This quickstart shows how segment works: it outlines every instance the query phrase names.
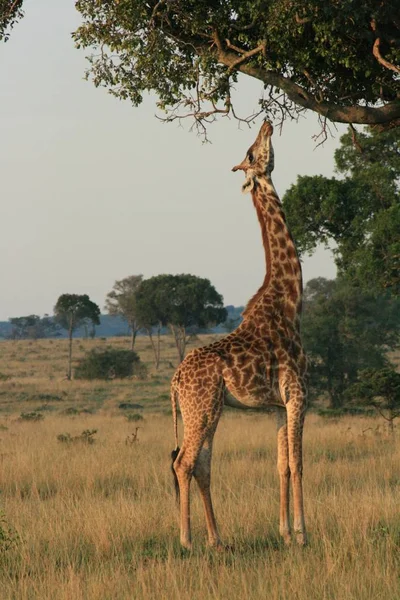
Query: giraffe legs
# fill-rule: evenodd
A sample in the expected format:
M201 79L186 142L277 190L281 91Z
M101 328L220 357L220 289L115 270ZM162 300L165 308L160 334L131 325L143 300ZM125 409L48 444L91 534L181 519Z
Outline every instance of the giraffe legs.
M277 465L280 482L280 522L279 531L284 540L285 544L289 545L291 542L291 536L289 514L289 489L290 479L289 456L287 422L287 418L286 409L277 407L276 411L277 421L277 446L278 452Z
M302 456L302 442L304 419L304 402L292 402L292 399L287 405L287 431L289 455L289 464L290 474L292 481L293 496L294 518L293 527L297 543L304 546L307 542L305 526L303 500L302 471L303 471Z
M180 493L180 528L181 534L180 539L183 547L191 550L190 501L190 487L192 476L196 479L204 505L209 545L213 547L222 547L218 532L212 504L210 488L211 472L212 444L214 435L223 406L223 391L221 387L214 396L213 403L213 409L206 413L200 412L195 415L191 414L191 417L196 416L194 420L187 423L185 427L184 436L181 449L173 465L178 481ZM182 407L182 399L180 399ZM183 412L184 422L185 417Z
M206 439L202 448L195 466L194 476L198 485L204 506L209 546L218 548L223 546L222 545L219 535L213 509L210 489L211 471L212 443L214 432L214 430Z

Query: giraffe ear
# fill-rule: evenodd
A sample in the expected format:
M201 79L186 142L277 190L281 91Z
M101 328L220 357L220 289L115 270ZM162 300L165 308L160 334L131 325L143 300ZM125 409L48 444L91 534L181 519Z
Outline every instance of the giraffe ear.
M247 193L249 192L253 189L254 185L254 176L252 172L248 171L246 174L246 179L243 185L242 186L242 191L243 193Z

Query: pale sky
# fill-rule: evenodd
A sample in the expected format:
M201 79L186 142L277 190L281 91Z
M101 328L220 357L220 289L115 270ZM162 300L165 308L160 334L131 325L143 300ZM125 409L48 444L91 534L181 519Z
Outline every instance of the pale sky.
M134 274L143 274L145 278L162 273L188 273L209 278L224 298L225 304L244 305L263 280L265 267L259 226L250 196L241 194L242 173L231 174L231 167L241 161L257 134L261 120L250 130L227 118L209 127L212 144L205 144L189 130L190 123L161 124L155 117L155 97L150 97L138 108L114 98L103 88L97 89L83 78L86 64L83 52L75 49L70 34L80 24L73 0L25 0L25 18L14 28L9 42L0 45L0 105L1 225L0 248L0 320L22 315L52 313L55 302L61 293L86 293L103 309L105 297L115 280ZM321 147L317 147L311 136L319 131L316 117L312 114L298 123L286 123L281 136L274 134L275 159L274 184L280 196L301 175L333 175L333 151L338 146L343 127ZM303 269L305 281L316 276L335 277L335 267L328 252L320 250L311 258L304 258ZM242 114L249 114L256 106L261 85L243 76L238 86L238 101Z

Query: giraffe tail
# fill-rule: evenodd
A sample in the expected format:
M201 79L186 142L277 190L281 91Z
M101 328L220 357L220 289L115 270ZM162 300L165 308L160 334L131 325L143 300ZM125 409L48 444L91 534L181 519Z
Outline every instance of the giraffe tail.
M174 464L177 457L180 451L178 443L178 433L177 410L177 404L178 392L176 386L172 383L171 390L171 401L173 418L175 441L175 449L171 453L172 464L171 465L171 470L173 474L176 500L179 505L179 500L180 496L179 491L179 485L176 473L174 468Z

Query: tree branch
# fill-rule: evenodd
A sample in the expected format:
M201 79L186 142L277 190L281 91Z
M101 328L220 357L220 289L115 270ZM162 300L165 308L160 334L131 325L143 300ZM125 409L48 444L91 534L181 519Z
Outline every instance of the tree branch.
M349 106L328 102L319 102L316 97L288 78L276 72L246 64L235 65L237 58L236 54L221 47L217 49L217 60L226 66L261 81L266 85L277 87L286 93L289 99L303 108L312 110L322 116L332 121L346 123L373 125L384 124L386 128L390 127L391 122L400 120L400 100L393 101L383 106L372 107L366 106Z
M374 56L380 64L381 64L386 68L394 71L395 72L400 73L400 68L386 60L382 56L380 52L380 37L378 36L375 40L372 51ZM375 19L372 19L371 23L371 27L375 34L377 28Z

